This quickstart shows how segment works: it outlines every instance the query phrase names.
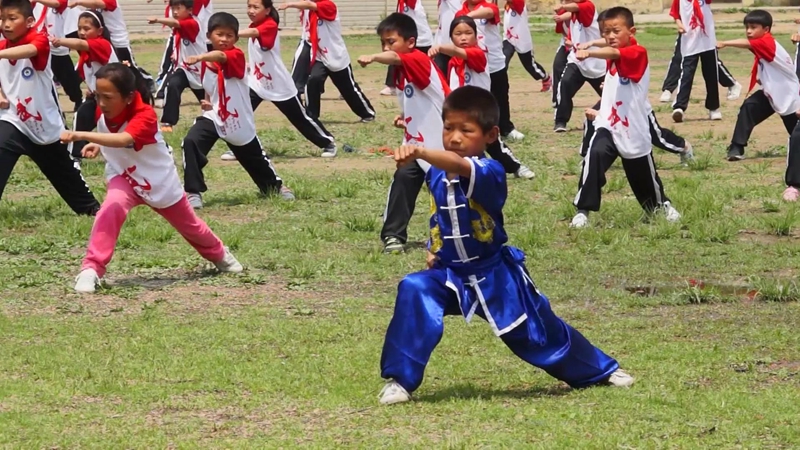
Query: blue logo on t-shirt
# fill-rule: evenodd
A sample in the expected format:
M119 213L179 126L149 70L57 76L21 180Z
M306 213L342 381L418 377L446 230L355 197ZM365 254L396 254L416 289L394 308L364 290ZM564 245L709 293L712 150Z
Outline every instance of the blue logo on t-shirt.
M619 81L621 85L626 85L630 84L630 79L625 77L620 77Z
M469 84L471 80L471 74L469 73L465 73L464 80L465 78L465 84Z
M321 26L323 24L323 20L322 19L318 19L318 26Z
M183 39L183 43L185 46L189 46L191 43L192 42L187 39Z
M411 98L413 96L414 92L414 90L412 86L410 85L406 85L404 89L404 93L407 98Z
M28 80L32 78L34 74L34 70L33 69L29 67L24 67L21 73L23 79Z
M408 13L409 9L408 5L405 5L404 8L404 12L407 13Z
M514 12L513 9L511 12L511 16L514 17L516 17L517 14L515 10Z
M481 19L480 22L483 26L484 25L489 21L486 19Z

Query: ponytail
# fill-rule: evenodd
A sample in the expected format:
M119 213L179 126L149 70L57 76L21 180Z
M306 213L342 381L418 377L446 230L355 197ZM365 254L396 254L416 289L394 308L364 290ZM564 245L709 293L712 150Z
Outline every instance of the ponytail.
M152 94L145 79L139 70L127 64L121 63L111 63L102 67L96 74L96 78L101 79L106 79L112 83L123 98L129 98L133 96L135 91L139 93L144 103L153 106L153 101Z
M279 26L280 22L280 15L273 5L273 0L261 0L262 4L262 5L265 9L268 8L270 9L269 15Z

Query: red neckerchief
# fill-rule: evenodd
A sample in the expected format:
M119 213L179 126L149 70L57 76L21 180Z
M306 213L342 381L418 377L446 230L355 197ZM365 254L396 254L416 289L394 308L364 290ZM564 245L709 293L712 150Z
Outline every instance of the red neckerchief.
M182 40L180 30L180 20L178 20L178 27L172 29L174 50L173 57L174 61L179 64L181 62L180 55L180 49Z
M124 111L114 118L105 117L105 123L110 132L117 133L122 126L133 118L145 105L139 91L134 91L133 97L133 101L127 106Z
M607 70L612 76L616 75L617 71L617 60L613 60L609 59L611 60L607 60ZM633 46L638 45L638 43L635 38L632 36L630 38L630 42L629 46Z
M201 79L203 79L207 68L213 72L215 72L217 76L217 91L219 99L219 103L218 114L223 123L226 121L229 116L233 115L238 118L238 113L232 115L227 108L228 98L226 94L225 83L225 77L222 64L218 63L210 63L206 62L201 67Z
M754 62L751 71L751 77L748 92L748 96L755 86L758 80L758 73L759 63L761 59L757 54L754 54ZM774 39L770 32L768 32L760 39L769 38Z
M37 30L41 27L44 22L48 8L44 5L43 4L42 12L41 16L38 18L33 27L33 29L37 29ZM36 3L37 2L33 1L31 3L34 7ZM44 30L46 34L46 26Z
M691 29L695 29L699 27L704 34L706 34L704 19L704 15L702 11L702 8L699 3L699 0L688 0L692 2L693 10L689 25Z
M456 57L452 57L449 61L447 70L448 72L448 78L451 71L454 70L458 78L459 83L458 86L460 87L464 86L466 81L465 79L467 60Z
M318 14L316 10L307 10L308 14L309 34L309 38L311 46L311 60L312 64L316 60L316 56L318 52L319 45L318 30Z

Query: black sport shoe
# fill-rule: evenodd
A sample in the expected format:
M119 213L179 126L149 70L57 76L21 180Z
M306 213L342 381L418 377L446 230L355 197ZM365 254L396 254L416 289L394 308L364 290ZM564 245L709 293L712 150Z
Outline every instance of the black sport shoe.
M555 123L554 127L554 131L557 133L562 133L567 131L567 125L564 123Z
M728 161L739 161L745 159L744 152L744 148L736 144L732 144L728 147L727 158Z

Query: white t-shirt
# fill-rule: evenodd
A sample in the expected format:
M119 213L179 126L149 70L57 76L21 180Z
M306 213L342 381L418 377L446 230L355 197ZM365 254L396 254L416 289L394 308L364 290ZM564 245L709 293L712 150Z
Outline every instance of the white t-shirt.
M0 119L13 125L36 144L45 145L57 142L65 128L53 81L53 75L50 65L50 44L45 34L32 29L15 43L6 40L0 41L0 50L28 44L34 45L39 52L34 58L17 60L0 59L0 84L10 105L8 109L0 109Z
M499 30L500 18L500 14L497 5L484 1L476 5L473 10L469 10L469 6L465 0L462 8L456 13L456 17L469 14L472 11L484 8L489 8L493 13L492 19L476 19L477 31L477 36L479 45L486 48L488 53L488 70L490 74L500 71L505 69L505 58L502 47L502 37Z
M431 47L433 43L433 35L428 22L426 13L421 0L399 0L397 6L397 12L410 16L414 19L417 29L416 47Z
M490 91L491 84L491 80L490 76L486 70L487 60L486 52L481 48L477 46L464 49L467 54L467 58L463 59L456 57L452 57L448 65L449 81L450 90L454 90L463 86L475 86Z
M68 17L67 0L59 0L59 8L46 8L45 30L48 35L57 38L65 38L65 21ZM69 49L65 47L55 47L51 45L51 55L58 56L64 56L69 55Z
M281 58L279 29L277 24L269 15L266 20L258 25L252 23L250 27L258 30L259 36L248 40L248 52L249 58L247 79L249 87L263 99L270 101L285 101L297 96L297 90L291 75L286 68Z
M189 84L192 89L203 89L200 71L202 66L199 62L190 66L185 63L185 59L190 56L196 56L207 52L205 37L201 35L201 28L200 23L195 17L191 17L179 21L179 27L173 29L173 51L172 56L176 63L177 70L182 70L186 74Z
M607 63L608 69L605 77L601 105L594 123L597 129L604 128L610 131L620 156L626 159L639 158L652 152L652 143L648 113L652 110L648 98L650 75L647 51L632 39L630 46L619 49L620 57Z
M409 144L437 150L443 149L442 134L443 129L442 108L445 98L449 93L449 89L441 73L426 54L418 50L408 53L398 54L403 65L395 67L395 81L398 101L405 124L403 145ZM416 161L426 172L430 166L426 161Z
M454 20L455 14L463 7L463 1L459 0L439 0L438 9L438 28L437 28L434 41L439 45L452 43L449 31L453 18Z
M576 3L580 11L572 13L567 29L567 36L572 42L572 47L568 57L568 63L576 64L584 77L594 79L601 77L605 74L607 65L603 59L588 58L583 61L579 61L575 54L577 48L577 44L596 40L601 37L597 20L597 14L595 5L589 0Z
M244 53L238 47L224 52L227 57L226 63L205 63L202 69L203 88L209 96L212 107L211 111L204 111L203 116L213 121L217 130L218 136L230 144L241 146L248 144L256 137L256 133L253 110L249 94L249 88L245 79L246 65Z
M72 8L68 8L64 14L64 35L66 36L78 30L78 25L80 14L87 10L86 8L81 6L76 6Z
M101 68L109 63L118 62L118 59L112 47L111 43L102 37L91 39L87 39L86 42L89 46L89 50L85 52L79 52L79 59L77 67L78 73L85 82L89 90L93 93L96 89L96 74Z
M762 90L770 102L774 111L782 116L796 113L800 108L800 83L795 72L795 67L790 55L775 39L772 34L768 33L757 39L750 39L751 50L754 54L758 66L757 79L751 79L750 91L754 86L756 81L760 83Z
M119 133L126 132L134 138L134 144L126 148L112 148L101 145L101 152L106 162L105 176L108 181L120 175L131 185L135 193L151 207L160 209L172 206L183 198L184 192L170 149L165 142L159 128L155 111L136 94L137 98L124 112L123 123L116 126L102 115L98 117L97 130L101 133Z
M527 6L525 0L512 0L510 4L507 4L504 13L503 21L504 25L504 40L512 44L518 53L525 53L533 51L533 45L529 27Z
M684 56L689 56L716 49L716 45L715 26L710 5L710 0L673 0L670 15L674 19L680 19L686 31L681 38L681 54Z
M316 2L317 10L309 12L309 39L312 46L312 54L315 53L315 61L321 61L331 72L338 72L348 67L351 61L343 38L340 18L336 4L330 0L321 0ZM315 44L315 37L319 40ZM312 22L316 19L316 24Z
M195 0L193 8L193 16L195 16L199 23L200 27L200 35L205 43L209 42L207 38L208 24L209 19L214 12L212 4L212 0Z
M130 46L129 36L121 7L116 0L103 0L104 6L101 11L105 23L105 27L108 31L110 36L110 41L115 48L125 48Z

